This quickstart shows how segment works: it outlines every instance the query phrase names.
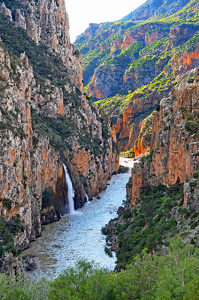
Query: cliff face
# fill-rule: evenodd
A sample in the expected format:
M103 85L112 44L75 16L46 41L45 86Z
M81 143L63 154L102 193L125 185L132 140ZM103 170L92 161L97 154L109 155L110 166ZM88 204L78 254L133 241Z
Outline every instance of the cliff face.
M88 93L92 95L93 98L100 99L114 95L121 90L127 91L131 89L132 90L147 84L157 76L158 72L153 64L142 67L133 71L128 71L125 62L123 66L120 62L115 65L100 65L94 70L94 74L88 86ZM111 51L109 52L115 51L110 58L114 60L115 56L121 51L136 43L140 46L140 50L144 45L146 46L156 42L167 36L170 33L168 28L163 29L157 24L145 24L137 27L132 31L128 29L115 40L114 38L111 43L107 43L106 39L113 38L115 34L115 30L112 28L106 31L106 38L104 38L104 27L99 25L92 35L97 36L103 41L99 44L95 44L95 50L100 48L101 52L104 49ZM127 51L129 55L129 63L139 57L139 46L133 55ZM87 42L87 48L93 49L93 41L92 39Z
M75 208L81 207L86 202L85 193L91 198L107 187L107 180L118 170L119 162L116 145L113 141L115 137L109 119L82 93L82 77L81 56L70 43L68 32L68 17L65 11L64 1L25 1L20 0L16 10L11 13L2 3L1 10L8 19L4 19L1 15L1 27L6 26L11 29L1 32L0 55L0 160L0 215L9 220L14 216L20 217L23 222L24 230L15 235L15 245L21 249L28 247L29 243L41 234L41 225L58 220L60 213L66 212L67 198L67 188L63 166L61 161L67 165L75 191ZM52 203L44 207L42 192L50 191L52 195ZM18 41L20 33L21 44L7 42L12 32ZM31 59L35 52L42 55L42 63L38 54L38 60ZM23 54L23 43L26 47L26 41L30 47ZM49 70L45 71L45 66L51 66Z
M18 0L18 2L22 7L15 10L14 17L14 22L16 27L21 27L25 29L28 36L32 38L37 44L44 43L50 46L52 50L59 54L63 62L67 67L67 72L70 79L71 83L79 89L82 90L83 87L82 82L82 77L81 54L77 51L75 51L74 46L70 43L69 28L69 18L65 6L65 0L51 0L53 1L46 0L30 1Z
M145 154L150 148L150 142L152 131L152 126L155 114L155 111L152 112L152 113L141 122L140 121L139 128L140 130L138 138L135 140L134 145L134 150L135 156L140 156L138 155Z
M197 192L191 191L191 188L187 180L196 181L192 177L197 170L199 166L198 152L199 148L198 133L198 121L199 103L198 86L199 88L198 77L199 71L197 71L194 83L189 83L185 80L177 87L172 91L172 97L162 99L160 103L160 110L155 115L150 146L150 155L145 161L144 159L132 169L132 176L127 187L127 201L129 207L136 204L136 201L143 187L148 185L152 187L162 184L167 186L171 186L178 180L184 184L184 206L186 207L188 199L192 196L193 202L195 197L197 198Z
M81 55L79 51L75 51L74 46L70 43L69 30L69 19L65 7L65 0L51 1L47 0L29 1L20 0L16 2L16 9L7 9L4 3L5 1L1 4L0 11L17 27L23 28L27 33L28 36L38 44L45 44L49 46L51 50L59 54L65 66L72 85L77 87L78 89L82 90L83 86L82 81L83 80L82 76Z
M189 2L189 0L182 0L178 1L174 0L148 0L148 1L132 12L120 20L123 20L121 21L134 20L146 20L155 15L157 15L156 16L161 14L167 16L173 14L179 10Z
M96 24L90 24L90 27L81 35L77 39L75 44L82 54L83 60L84 76L84 80L87 85L87 91L93 100L101 108L105 109L106 113L111 116L116 128L117 139L121 151L132 148L139 134L138 125L146 117L150 115L151 111L157 106L162 97L167 97L176 83L181 80L184 76L188 76L187 72L198 66L198 41L199 37L198 32L198 4L196 0L192 1L153 1L149 0L131 14L119 22L115 22Z

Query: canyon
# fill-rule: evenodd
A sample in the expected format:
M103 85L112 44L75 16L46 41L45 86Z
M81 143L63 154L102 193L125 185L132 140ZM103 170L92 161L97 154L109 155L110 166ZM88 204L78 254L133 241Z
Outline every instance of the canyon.
M72 213L50 228L60 228L66 218L69 222L76 215L68 202L69 181L74 190L74 210L88 209L88 200L101 200L99 194L105 190L111 177L119 171L119 152L129 150L139 159L135 163L126 186L126 204L118 209L118 216L102 229L107 236L108 251L115 250L118 258L117 270L121 272L132 258L146 248L149 253L166 253L170 238L180 234L184 242L198 246L199 208L198 203L199 187L199 109L198 104L199 94L199 25L198 20L199 6L196 0L169 1L149 0L137 10L118 22L90 24L88 29L78 37L75 46L70 43L69 30L69 20L64 0L18 0L6 1L0 1L0 202L0 269L13 276L23 274L23 266L16 256L41 235L43 225L58 221L67 213ZM113 213L108 203L108 215ZM53 241L52 247L57 248ZM121 204L120 198L117 203Z
M167 97L171 92L174 86L185 77L189 77L193 76L192 70L198 66L198 1L155 1L149 0L136 10L117 22L113 22L97 24L90 24L88 29L78 37L75 43L75 47L81 51L83 60L83 76L87 91L92 100L110 116L116 128L117 141L121 152L132 149L138 142L141 125L141 122L152 113L163 97ZM143 144L140 149L147 148L147 144ZM138 147L135 154L140 155L143 151L138 152Z
M86 201L85 193L90 199L106 188L107 182L119 167L119 156L111 123L107 116L90 101L83 92L81 55L70 42L69 35L69 23L64 0L52 1L21 1L14 1L15 6L12 11L6 7L6 1L2 1L0 9L1 14L0 69L0 129L1 147L0 180L0 215L11 227L21 223L21 228L14 237L10 236L10 244L15 243L9 250L5 239L1 248L1 268L8 270L6 262L16 251L26 249L41 233L42 225L59 220L61 214L66 213L67 195L67 186L62 162L66 165L74 186L75 194L74 201L76 209L83 206ZM10 273L18 272L18 268L10 266ZM6 261L4 251L11 251L10 256ZM8 39L13 33L13 43ZM15 39L21 41L15 43Z
M198 151L199 151L198 132L198 121L199 103L198 101L199 97L198 92L199 86L198 79L199 69L197 69L194 82L189 84L186 80L173 89L171 97L163 98L160 103L159 111L156 111L154 118L150 144L150 160L144 160L137 164L132 171L132 175L127 190L128 207L136 204L136 199L138 198L142 188L148 185L152 187L158 186L160 184L168 186L175 184L177 180L184 184L184 207L187 207L188 203L193 202L197 205L197 199L198 195L197 188L192 189L188 182L191 181L198 182L193 178L193 174L198 170L199 166Z
M103 228L103 232L107 235L107 247L111 250L116 252L117 258L117 264L116 269L119 271L126 268L127 264L134 262L135 255L140 254L144 255L144 251L156 255L167 255L170 242L172 238L180 237L184 244L191 244L197 248L199 235L199 223L198 219L199 209L199 136L199 97L198 93L199 89L199 69L194 69L195 74L193 82L188 82L186 78L173 89L170 96L161 100L160 104L148 120L149 123L147 129L149 132L146 144L150 147L146 152L138 157L131 171L131 176L126 186L126 200L124 208L118 211L118 217L114 218ZM135 149L139 147L139 152L146 151L141 147L145 132L145 124L142 123L139 138L140 143L135 144Z

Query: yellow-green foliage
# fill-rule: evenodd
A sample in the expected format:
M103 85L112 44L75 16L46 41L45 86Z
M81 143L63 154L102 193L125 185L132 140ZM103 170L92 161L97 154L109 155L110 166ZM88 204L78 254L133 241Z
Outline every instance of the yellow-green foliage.
M120 155L120 157L130 158L134 158L135 156L135 152L133 150L129 150L125 152L121 152Z
M118 94L117 95L110 98L105 98L101 100L95 102L97 106L101 108L112 117L119 114L120 113L124 110L129 107L130 103L134 103L141 100L149 98L154 92L158 94L161 94L164 90L165 92L171 89L175 84L175 83L172 77L166 78L164 72L162 72L151 82L147 85L144 85L138 88L134 91L128 91L130 92L126 95L122 95ZM133 96L136 94L139 94L139 98L133 100Z
M140 134L143 136L151 135L153 127L153 122L156 111L153 111L149 116L145 118L142 122L143 125L140 131Z
M140 101L144 99L148 99L154 95L169 92L175 84L173 73L177 71L178 65L176 65L176 69L172 70L171 64L173 68L172 58L176 56L181 56L185 51L192 52L199 43L199 12L197 0L192 0L185 6L176 13L168 17L155 16L147 20L134 22L130 21L124 21L108 23L103 23L100 28L101 33L91 38L82 36L83 42L78 40L76 46L82 51L83 57L84 72L85 82L88 87L91 82L94 71L99 65L107 65L117 67L117 74L121 73L121 77L131 75L132 79L127 82L127 86L120 81L120 87L122 83L122 88L115 88L111 97L97 101L96 104L112 116L118 115L134 101ZM116 41L122 42L126 32L131 33L139 31L149 35L157 31L165 34L163 38L147 46L140 40L133 43L125 49L117 49ZM188 33L192 32L193 36L187 41L177 47L169 49L169 37L170 27L179 25L182 26L188 26ZM144 80L146 76L152 80L146 85ZM91 42L95 44L95 49L88 48ZM103 51L96 48L103 44ZM131 100L136 93L140 97L134 97L137 100ZM110 36L103 38L108 31ZM133 85L130 92L128 90L131 84ZM116 49L111 51L110 49Z

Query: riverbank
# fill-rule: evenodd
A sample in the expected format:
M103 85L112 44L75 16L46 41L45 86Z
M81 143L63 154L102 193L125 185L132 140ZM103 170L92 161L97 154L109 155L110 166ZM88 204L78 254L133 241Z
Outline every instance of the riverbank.
M102 234L101 230L111 219L116 217L118 208L125 201L126 195L126 184L130 176L130 168L128 173L118 174L114 175L108 183L107 189L101 193L90 202L86 203L83 208L79 209L73 214L68 214L62 217L60 221L55 223L49 224L45 226L41 237L31 244L30 248L22 252L22 256L28 255L35 257L34 260L37 267L34 271L25 272L25 277L39 279L42 277L53 278L58 276L62 271L68 267L74 266L76 261L80 259L85 258L90 261L94 260L97 263L102 267L112 271L115 267L115 263L116 259L114 254L112 258L106 254L104 250L106 243L106 237ZM134 163L133 159L120 158L120 165L125 166L132 167Z

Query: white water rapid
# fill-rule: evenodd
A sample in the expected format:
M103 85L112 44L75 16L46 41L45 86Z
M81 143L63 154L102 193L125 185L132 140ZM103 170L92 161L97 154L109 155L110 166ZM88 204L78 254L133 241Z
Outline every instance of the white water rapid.
M62 163L64 168L65 174L66 182L68 189L68 201L69 213L72 214L75 212L74 205L74 196L75 194L71 179L68 172L66 165L63 163Z
M25 277L40 280L43 276L49 278L56 278L65 268L74 266L77 260L84 258L90 261L94 260L98 264L105 269L114 270L116 258L113 252L113 257L109 257L104 250L106 243L106 236L102 234L101 229L106 224L112 219L117 217L117 211L119 206L121 206L126 197L126 184L128 181L131 173L130 174L130 169L128 173L114 175L108 183L107 189L102 192L90 202L86 202L84 206L73 213L75 214L67 214L63 216L59 222L56 222L46 225L41 237L31 244L30 248L22 252L21 256L29 255L33 257L37 267L33 272L25 272ZM124 166L132 167L134 163L132 159L120 159L120 164Z

